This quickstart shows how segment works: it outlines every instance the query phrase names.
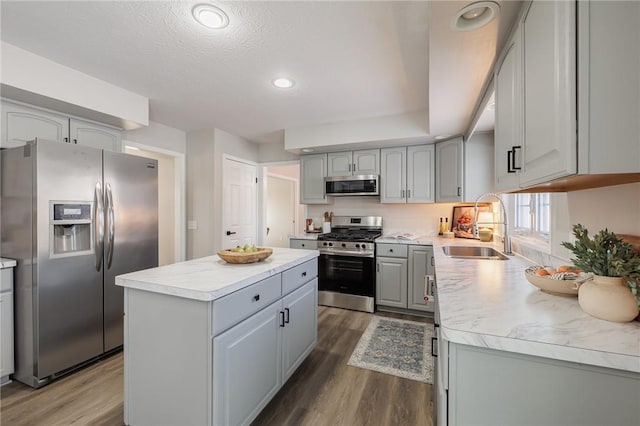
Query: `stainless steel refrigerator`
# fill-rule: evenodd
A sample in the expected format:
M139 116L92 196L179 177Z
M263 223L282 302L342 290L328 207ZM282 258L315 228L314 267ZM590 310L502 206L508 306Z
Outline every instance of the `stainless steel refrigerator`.
M120 347L123 343L123 289L114 285L116 275L157 266L158 260L158 220L157 161L125 154L51 141L37 140L24 146L0 151L1 164L0 255L19 261L15 271L15 379L33 387L39 387L83 364Z

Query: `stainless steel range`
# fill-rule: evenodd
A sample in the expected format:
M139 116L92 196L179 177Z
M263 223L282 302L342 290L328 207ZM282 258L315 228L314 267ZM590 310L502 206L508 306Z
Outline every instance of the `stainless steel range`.
M375 239L382 234L382 217L368 216L362 217L334 216L332 220L332 232L319 235L317 243L320 254L319 259L319 281L318 302L322 305L338 307L369 312L374 312L375 304Z

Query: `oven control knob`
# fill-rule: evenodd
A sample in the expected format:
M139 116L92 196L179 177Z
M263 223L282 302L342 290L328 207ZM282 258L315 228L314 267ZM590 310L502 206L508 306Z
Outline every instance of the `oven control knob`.
M329 242L331 243L328 243L329 246L333 246L333 243Z
M344 248L347 246L345 245L347 244L343 243L340 245Z
M325 242L324 241L323 246L327 246L327 243Z
M360 248L360 244L356 244L355 246L356 248ZM364 244L363 247L364 249Z

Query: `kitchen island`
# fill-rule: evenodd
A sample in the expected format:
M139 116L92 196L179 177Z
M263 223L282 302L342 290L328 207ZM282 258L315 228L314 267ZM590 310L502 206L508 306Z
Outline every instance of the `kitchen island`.
M162 425L249 424L289 378L314 347L317 339L317 251L274 248L272 256L262 262L238 265L226 264L218 255L123 275L116 278L116 284L125 288L125 328L124 353L125 383L124 420L127 425L147 424Z
M621 324L595 319L581 310L576 297L550 295L541 291L526 280L523 270L532 264L520 256L510 256L508 260L463 259L445 256L442 247L449 245L492 245L470 240L434 238L432 242L434 247L437 286L438 362L435 394L439 425L490 424L636 425L640 423L640 321ZM493 245L499 251L503 247Z

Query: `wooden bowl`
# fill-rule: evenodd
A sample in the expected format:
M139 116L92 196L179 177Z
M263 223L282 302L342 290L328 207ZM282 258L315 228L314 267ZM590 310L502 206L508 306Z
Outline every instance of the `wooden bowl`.
M573 296L577 296L579 287L582 283L591 277L587 274L563 274L568 278L574 276L569 279L554 279L549 276L539 276L535 274L535 271L543 267L537 266L533 266L525 270L525 277L530 283L539 288L544 292L556 295Z
M270 248L258 247L258 251L254 252L236 252L228 250L222 250L217 252L217 255L227 263L236 264L242 264L253 263L261 261L267 258L271 255L273 250Z

